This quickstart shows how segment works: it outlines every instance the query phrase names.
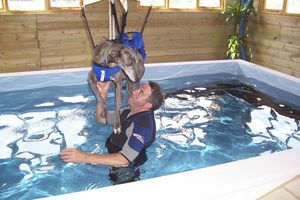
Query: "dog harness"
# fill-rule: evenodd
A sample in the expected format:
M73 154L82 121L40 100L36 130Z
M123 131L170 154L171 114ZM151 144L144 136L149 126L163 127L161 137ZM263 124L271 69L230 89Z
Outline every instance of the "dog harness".
M136 53L138 51L141 55L143 59L144 63L147 56L146 52L145 51L145 46L143 38L141 33L139 32L135 32L131 33L124 33L122 36L123 37L121 43L126 46L133 47ZM122 35L118 34L117 37L118 40L120 40L121 36Z
M147 55L146 55L144 43L141 33L137 32L133 32L132 34L128 34L123 34L123 40L121 43L125 46L131 47L135 49L136 53L138 51L141 55L143 59L144 62L145 60ZM113 67L106 67L93 63L92 71L94 72L97 78L97 81L104 82L111 81L111 76L119 72L120 71L120 67L119 66ZM108 53L107 55L108 48L106 48L104 52L104 61L107 65L107 61ZM120 39L120 35L117 35L117 39ZM129 35L132 36L130 40Z
M99 65L95 63L93 63L92 71L94 72L97 78L97 81L104 82L106 82L111 80L111 76L119 72L120 71L120 67L118 66L110 68L111 67L106 67Z

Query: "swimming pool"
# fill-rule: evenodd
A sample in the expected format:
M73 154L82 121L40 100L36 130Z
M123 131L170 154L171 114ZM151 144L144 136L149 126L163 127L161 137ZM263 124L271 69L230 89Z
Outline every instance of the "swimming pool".
M53 71L47 74L42 73L38 73L34 75L19 76L19 74L11 74L11 76L1 78L1 91L8 94L18 91L17 96L28 97L23 101L30 102L34 97L26 93L26 88L38 93L43 92L35 89L43 87L48 88L54 86L51 96L35 105L45 111L41 114L29 111L34 108L30 108L26 115L19 115L20 119L15 119L13 113L23 108L18 108L10 114L6 113L5 120L9 123L15 124L20 123L25 119L27 124L35 124L35 131L28 128L20 131L26 131L30 134L22 141L17 138L13 138L15 142L11 142L2 155L18 152L22 152L22 154L16 154L16 158L29 160L32 165L13 163L10 165L21 169L27 173L15 176L23 181L29 181L34 173L43 174L56 168L64 168L65 175L69 174L71 177L65 176L64 182L53 182L46 187L56 187L63 188L66 193L75 191L68 191L68 187L62 187L68 182L72 182L75 188L79 187L77 191L90 189L99 187L95 184L88 185L81 188L77 183L82 181L89 174L94 174L105 175L107 172L107 168L96 168L92 166L84 167L79 167L79 170L75 171L72 165L64 166L55 155L61 148L68 147L84 143L87 141L91 145L82 145L87 150L101 153L104 149L104 142L96 135L87 134L86 129L89 132L102 132L109 134L110 132L97 125L83 128L87 121L91 121L94 115L93 112L84 113L87 108L93 101L90 96L92 94L84 92L89 91L87 87L80 87L86 83L86 70L78 70L77 72L65 70L64 73ZM146 73L143 80L156 80L166 86L170 83L164 83L164 80L190 76L196 74L200 74L202 78L198 84L208 84L219 80L232 79L238 79L242 82L248 81L249 84L254 84L253 80L259 78L260 82L255 82L256 86L266 93L271 96L278 98L278 90L270 90L271 86L278 85L278 89L291 92L283 95L282 101L288 104L298 107L299 89L299 80L293 77L283 76L279 73L253 66L241 61L237 62L222 61L218 62L169 63L158 66L150 66L146 68ZM163 138L182 152L185 148L186 134L177 134L175 139L174 134ZM43 149L30 143L35 140L45 141L49 141L43 145ZM184 88L191 87L194 81L190 80L186 82L180 82ZM58 129L53 130L53 123L50 119L58 115L59 122L54 126ZM54 131L58 132L55 138L51 138L44 138ZM60 89L68 93L64 96L59 96ZM93 177L94 181L105 180L98 177ZM65 137L64 141L59 135L62 131ZM291 145L297 148L297 142L291 142ZM60 109L51 109L54 105L60 107ZM298 135L297 131L293 138L297 140ZM167 160L164 170L168 171ZM198 146L201 150L202 145L199 140ZM32 171L31 166L35 166L35 172ZM163 152L154 152L159 156ZM71 122L76 119L76 126ZM57 165L51 164L48 158ZM75 86L75 90L67 88ZM224 120L230 124L230 119ZM168 88L169 92L175 88ZM5 129L6 124L0 126ZM41 129L41 127L48 127L48 129ZM27 150L20 151L20 147ZM151 167L155 169L155 162ZM102 184L109 185L109 181ZM70 113L76 113L76 115L70 115ZM163 145L167 143L159 143L159 145ZM46 178L44 182L50 182ZM41 192L44 188L38 188ZM77 133L75 138L73 132ZM27 146L23 143L28 142ZM7 85L11 87L2 87ZM1 108L1 111L6 109ZM200 150L196 148L195 151ZM40 156L39 154L47 156Z

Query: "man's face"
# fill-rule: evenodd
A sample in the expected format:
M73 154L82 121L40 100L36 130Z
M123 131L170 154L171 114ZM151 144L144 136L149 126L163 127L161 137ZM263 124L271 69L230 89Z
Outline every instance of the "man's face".
M129 106L133 109L142 109L146 104L150 104L149 103L147 100L148 98L151 94L151 88L149 84L147 83L143 83L138 89L133 91L129 97L128 102Z

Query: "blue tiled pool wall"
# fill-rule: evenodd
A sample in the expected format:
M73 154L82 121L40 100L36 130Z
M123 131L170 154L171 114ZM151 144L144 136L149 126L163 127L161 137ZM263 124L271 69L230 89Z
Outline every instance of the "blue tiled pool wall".
M24 75L21 73L16 73L12 76L5 76L5 74L3 74L0 78L0 92L14 91L40 88L50 86L59 86L80 85L87 84L87 76L88 70L76 71L69 71L67 72L62 70L61 72L58 71L53 73L50 70L48 74L46 70L45 73L34 73L34 72L30 75Z
M300 94L300 79L289 75L266 68L250 63L243 61L241 65L240 63L238 80L243 83L248 83L246 84L254 85L257 90L274 98L275 99L279 99L283 102L290 104L292 106L296 106L299 110L300 106L300 100L299 102Z
M226 60L222 61L219 61L179 63L165 63L161 65L157 64L150 66L146 66L145 74L142 81L152 80L157 81L161 81L167 79L185 76L201 75L205 75L202 81L204 84L210 82L221 80L237 80L241 82L255 86L256 89L276 99L280 99L295 106L300 107L300 79L278 72L250 63L242 61L231 61ZM48 73L47 72L43 73L24 75L18 75L18 72L12 76L6 76L3 73L0 77L0 92L31 89L36 88L40 88L50 86L62 86L87 84L87 75L89 68L78 71L68 71L62 70L62 72L57 71ZM274 86L280 90L280 96L278 96L278 90L274 90Z

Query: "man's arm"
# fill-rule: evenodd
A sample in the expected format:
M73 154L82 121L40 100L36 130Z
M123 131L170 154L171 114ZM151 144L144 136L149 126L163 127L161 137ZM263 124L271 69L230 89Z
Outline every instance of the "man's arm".
M130 164L128 160L121 154L120 153L102 154L94 154L85 152L80 150L76 148L69 148L63 150L60 155L62 160L65 162L70 163L84 163L100 165L116 167L124 167L129 165Z

